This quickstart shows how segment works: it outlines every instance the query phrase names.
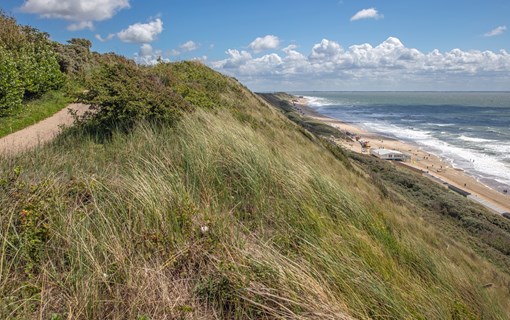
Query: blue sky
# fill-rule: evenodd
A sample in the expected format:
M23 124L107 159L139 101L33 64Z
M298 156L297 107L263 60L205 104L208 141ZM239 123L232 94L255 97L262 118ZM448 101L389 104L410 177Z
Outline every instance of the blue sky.
M12 0L3 2L0 7L23 24L28 24L51 34L54 40L62 42L75 37L89 38L93 43L93 50L100 52L115 52L134 59L140 63L154 63L159 56L170 61L198 59L217 70L237 78L253 90L510 90L510 30L510 0L397 1L367 0L272 0L244 1L170 0L164 1L112 0Z

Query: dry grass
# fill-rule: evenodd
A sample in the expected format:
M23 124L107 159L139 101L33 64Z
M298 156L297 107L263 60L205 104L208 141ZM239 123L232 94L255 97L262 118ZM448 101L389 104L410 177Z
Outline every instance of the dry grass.
M83 319L202 319L231 318L292 319L407 318L436 319L505 319L510 311L508 277L469 249L422 223L410 209L383 196L370 180L344 165L314 137L305 133L249 93L244 100L231 100L240 106L226 110L199 111L186 115L175 128L141 125L129 134L115 133L106 143L80 132L68 133L50 146L13 158L2 159L0 166L0 318Z

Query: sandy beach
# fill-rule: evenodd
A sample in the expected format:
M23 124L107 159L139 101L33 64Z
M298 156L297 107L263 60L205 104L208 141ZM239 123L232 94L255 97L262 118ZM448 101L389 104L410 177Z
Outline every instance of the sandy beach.
M305 98L301 98L293 104L297 111L316 120L321 121L342 131L358 136L363 140L368 140L371 148L383 148L397 150L405 153L411 156L411 160L402 164L426 172L431 176L439 179L452 185L462 189L472 194L472 198L487 202L498 211L503 211L510 212L510 194L505 194L491 188L478 181L461 170L453 167L448 162L433 154L427 152L414 145L366 131L355 124L343 122L339 120L327 117L317 112L308 106L308 102ZM358 153L368 153L368 149L363 150L360 143L354 140L350 141L346 141L341 139L334 140L345 148Z

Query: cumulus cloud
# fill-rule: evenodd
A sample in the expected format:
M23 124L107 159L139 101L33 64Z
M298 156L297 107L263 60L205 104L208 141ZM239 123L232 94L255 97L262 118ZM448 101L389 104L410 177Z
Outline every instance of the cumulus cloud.
M181 50L181 52L188 52L196 50L199 48L198 44L197 44L193 41L190 40L180 45L179 47Z
M299 47L296 45L292 44L282 49L282 51L286 53L296 49Z
M88 28L93 29L93 21L100 21L110 19L121 9L129 8L129 0L90 0L86 1L80 0L26 0L21 9L23 12L36 14L43 18L56 19L61 19L75 22L67 28L72 31Z
M105 42L110 40L115 37L115 34L107 34L109 35L103 38L100 34L96 34L95 37L95 38L101 42Z
M227 59L215 62L214 63L215 66L220 69L235 69L240 67L247 63L247 62L252 61L252 57L250 53L246 51L240 51L233 49L228 49L225 53L229 56Z
M277 37L273 35L267 35L263 37L258 37L253 41L251 42L249 46L253 51L253 52L258 53L265 50L274 49L278 47L280 42L278 37Z
M168 51L168 54L172 56L178 56L185 53L197 50L200 46L200 45L191 40L188 41L180 45L179 46L179 50L175 49ZM196 59L200 59L202 58L198 58Z
M158 18L148 23L136 23L121 31L117 33L117 37L123 42L136 43L147 43L152 42L156 39L157 35L163 31L163 22Z
M350 20L353 21L359 20L362 19L370 19L368 18L376 19L380 19L384 17L383 15L378 13L378 11L374 8L367 8L369 9L364 9L359 11L354 15L352 16Z
M94 27L92 22L90 21L82 21L80 22L71 24L66 28L70 31L74 31L86 29L93 30Z
M342 47L336 42L324 39L319 43L314 45L311 52L310 57L311 60L328 61L336 60L343 52Z
M181 54L181 52L175 49L171 49L173 50L167 51L167 54L173 56L177 56Z
M149 44L143 44L140 49L139 54L141 56L147 56L152 55L153 51L153 49L151 45Z
M353 90L366 89L381 89L398 90L402 89L423 90L471 90L487 89L500 90L506 88L510 80L510 54L504 50L498 52L473 50L463 51L459 49L443 52L436 50L429 52L422 52L414 48L408 48L398 38L390 37L376 46L366 43L343 48L340 44L332 40L324 39L312 46L311 51L306 55L296 50L297 46L288 46L281 54L271 53L254 59L249 52L230 49L226 51L227 57L222 60L208 62L211 66L219 71L232 75L253 86L257 83L265 83L264 87L258 86L257 89L270 90L285 83L292 89L309 89L311 85L316 89L334 90L345 89ZM472 79L473 87L466 87L467 79Z
M154 65L160 62L169 62L169 60L162 57L162 51L160 50L154 50L152 46L150 44L146 43L147 44L144 44L140 47L139 52L134 55L134 59L136 63L144 65Z
M506 30L507 29L506 25L502 25L504 26L499 26L492 30L484 34L485 37L491 37L503 34Z

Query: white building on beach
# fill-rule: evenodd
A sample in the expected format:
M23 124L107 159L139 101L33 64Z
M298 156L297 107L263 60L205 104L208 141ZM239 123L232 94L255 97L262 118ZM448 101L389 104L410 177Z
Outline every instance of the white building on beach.
M406 161L411 159L411 156L407 154L395 150L378 148L374 148L370 150L370 154L381 159L386 160L391 160Z

